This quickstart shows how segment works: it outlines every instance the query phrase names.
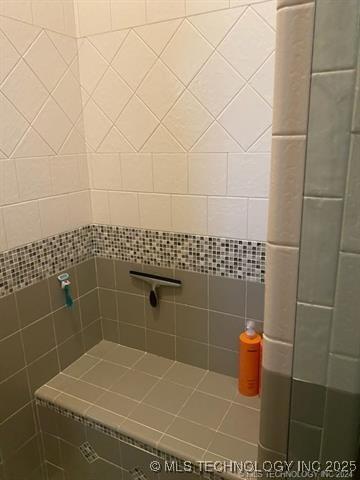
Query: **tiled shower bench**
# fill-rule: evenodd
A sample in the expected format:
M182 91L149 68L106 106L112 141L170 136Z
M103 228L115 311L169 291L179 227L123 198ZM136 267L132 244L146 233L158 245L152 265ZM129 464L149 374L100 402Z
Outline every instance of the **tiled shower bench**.
M244 397L238 394L236 379L106 341L102 341L37 391L36 398L42 433L49 480L107 480L130 478L143 480L164 477L172 473L164 471L174 462L180 470L186 461L199 468L199 461L220 462L257 460L257 447L259 424L259 399ZM152 461L159 461L161 473L154 473L149 466Z

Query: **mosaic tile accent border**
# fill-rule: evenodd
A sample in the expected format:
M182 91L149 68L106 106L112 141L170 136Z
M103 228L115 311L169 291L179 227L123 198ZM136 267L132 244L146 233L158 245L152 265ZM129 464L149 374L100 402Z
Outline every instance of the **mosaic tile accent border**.
M48 400L37 397L35 397L35 404L51 410L95 430L125 443L136 448L143 450L159 458L164 461L171 462L176 462L179 466L183 465L184 467L186 461L182 458L174 456L146 443L137 440L105 425L96 421L74 412L66 409ZM214 472L207 472L200 470L199 466L192 462L193 468L193 473L198 474L201 478L205 478L211 480L225 480L225 477L221 476Z
M75 230L40 240L24 246L0 253L0 297L29 286L62 270L95 256L110 258L162 267L173 267L177 269L264 283L265 279L265 243L261 242L149 230L106 225L88 225Z
M162 267L174 267L178 269L219 276L223 276L264 283L265 277L265 243L261 242L188 234L156 231L105 225L93 225L93 232L94 252L96 256L152 265Z
M92 231L92 226L87 226L47 238L1 253L0 254L0 297L4 296L45 279L68 267L84 261L93 256Z

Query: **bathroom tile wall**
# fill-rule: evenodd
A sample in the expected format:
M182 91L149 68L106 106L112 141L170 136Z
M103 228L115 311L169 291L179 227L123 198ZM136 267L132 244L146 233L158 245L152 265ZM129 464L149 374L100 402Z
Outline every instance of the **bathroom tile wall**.
M94 258L68 269L71 276L74 305L71 311L64 306L64 297L56 276L47 279L0 299L0 395L1 399L0 416L0 461L6 480L36 478L41 478L40 466L42 458L39 430L35 415L33 394L36 389L75 360L102 338Z
M264 288L264 284L173 269L162 268L97 257L96 261L103 334L105 339L186 363L236 377L238 369L238 336L244 329L246 318L255 320L258 330L262 332ZM162 287L159 291L160 305L155 309L150 306L148 298L149 289L142 281L130 278L129 270L142 271L181 280L183 284L179 289Z
M22 2L2 1L0 7L0 33L2 54L0 60L0 94L2 125L0 132L0 252L88 224L91 220L88 170L82 116L81 89L79 80L77 44L75 37L75 19L72 5L69 1L60 2L26 1Z
M85 2L81 0L77 4L79 23L79 55L80 77L83 94L84 121L89 158L94 223L128 226L167 231L214 235L253 240L265 240L271 131L272 95L275 32L275 2L200 2L196 1L136 2L130 6L128 2Z

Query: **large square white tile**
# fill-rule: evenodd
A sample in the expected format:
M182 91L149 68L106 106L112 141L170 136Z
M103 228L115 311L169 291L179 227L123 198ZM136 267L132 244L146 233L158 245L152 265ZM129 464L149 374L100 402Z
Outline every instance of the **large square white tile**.
M90 192L88 191L84 191L80 192L70 193L68 200L70 205L69 212L69 217L70 229L78 228L82 226L89 225L92 219L91 207Z
M79 35L81 36L88 35L110 31L111 27L110 0L93 0L89 1L85 0L77 1L78 15L78 21Z
M19 53L17 51L2 32L0 30L0 49L1 53L0 60L0 82L2 82L5 78L11 71L16 64L20 57Z
M90 176L92 188L102 190L117 190L121 189L121 162L118 154L93 154L89 156Z
M247 199L228 197L209 197L208 202L208 234L218 236L242 239L247 239Z
M124 41L119 51L112 62L112 66L129 85L134 90L140 83L156 60L156 56L152 51L134 31L131 31Z
M85 131L86 138L86 142L96 151L99 146L105 137L105 136L110 130L112 123L104 114L101 110L91 98L86 105L83 111L83 119Z
M153 191L152 164L152 159L151 154L133 154L121 154L122 178L123 182L122 185L124 190L149 192Z
M69 202L69 197L65 195L63 196L51 197L39 200L40 217L43 235L45 237L56 235L71 229L70 216L70 210L72 207Z
M79 72L81 85L87 93L91 94L100 80L108 66L108 64L104 58L100 54L92 44L86 39L79 45L79 63Z
M268 201L267 199L251 198L250 197L248 207L248 240L266 241L267 229L267 223Z
M119 130L136 149L139 150L155 129L159 122L146 105L136 96L134 96L125 107L117 121L116 125Z
M34 158L20 159L16 160L17 174L21 201L36 199L51 195L52 188L51 187L51 181L49 161L48 157L40 158Z
M92 222L96 224L110 224L110 214L109 205L108 192L99 190L91 190L91 204L92 218Z
M187 193L188 187L188 163L186 154L171 154L167 153L163 154L159 153L160 154L153 154L153 173L154 191L160 193Z
M25 54L24 59L47 88L50 93L67 69L67 65L46 33L44 31L36 40ZM51 65L48 63L51 58ZM44 59L50 59L47 61Z
M275 69L275 53L273 53L265 62L252 78L250 83L257 92L271 105L273 104L274 75Z
M142 228L170 231L172 226L171 213L171 199L170 195L160 194L139 194L140 224Z
M189 89L211 113L216 117L220 113L245 83L238 73L218 54L214 53L191 83Z
M10 204L19 202L20 198L16 169L16 164L14 160L0 160L0 205Z
M3 208L3 218L7 241L7 246L9 249L32 242L38 240L42 237L42 232L40 219L38 201L33 201L14 205Z
M207 234L207 198L202 196L178 195L172 195L172 208L173 230L177 232L200 234Z
M146 22L146 0L110 0L111 11L112 27L113 30L145 24Z
M260 137L271 124L272 118L272 111L269 105L250 87L246 85L224 111L219 118L220 124L239 142L242 147L246 150Z
M24 116L30 123L33 120L48 96L48 92L25 62L22 59L16 66L7 78L1 88L2 91Z
M270 154L265 154L245 153L243 154L229 154L229 159L228 194L231 195L246 197L268 197L270 166Z
M0 129L0 150L5 154L9 156L16 146L28 127L28 123L18 112L5 96L0 91L0 109L2 117L7 121L3 123Z
M181 19L177 19L164 22L155 23L141 26L136 29L136 32L154 52L158 55L160 55L171 38L179 26L182 20Z
M212 122L213 118L191 93L186 90L170 111L164 118L163 123L186 150L189 150L209 126Z
M166 114L183 91L184 87L171 71L168 69L162 61L158 60L152 68L141 84L137 92L138 95L156 116L160 119Z
M139 213L138 198L138 194L134 193L122 192L109 192L109 197L110 219L112 225L139 227L140 226Z
M213 48L197 31L189 21L185 20L173 37L163 52L161 58L166 64L179 78L184 84L188 84L200 69L212 52Z
M64 31L64 15L63 4L61 0L32 0L32 4L33 22L36 25L40 25L46 28L57 31Z
M131 97L133 92L129 87L112 68L109 68L94 91L93 98L96 103L111 120L115 121L124 107Z
M75 123L79 116L82 110L82 103L80 85L73 75L70 69L64 76L59 83L52 94L54 98L70 119L71 121Z
M238 71L243 76L248 79L255 73L274 49L275 45L275 32L261 17L250 9L247 9L219 46L218 49L225 57Z
M148 22L157 22L174 18L181 17L185 16L185 0L147 0L147 16Z
M227 154L218 153L210 154L189 154L189 193L195 194L212 195L225 195L227 186Z

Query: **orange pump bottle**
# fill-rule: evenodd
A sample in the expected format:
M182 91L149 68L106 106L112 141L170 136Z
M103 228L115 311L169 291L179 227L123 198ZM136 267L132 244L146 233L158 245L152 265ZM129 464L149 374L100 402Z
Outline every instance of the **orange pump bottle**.
M246 331L241 334L239 338L239 381L238 386L240 394L247 396L255 396L259 394L259 378L260 356L260 350L261 336L257 334L254 328L254 322L248 320L246 328Z

